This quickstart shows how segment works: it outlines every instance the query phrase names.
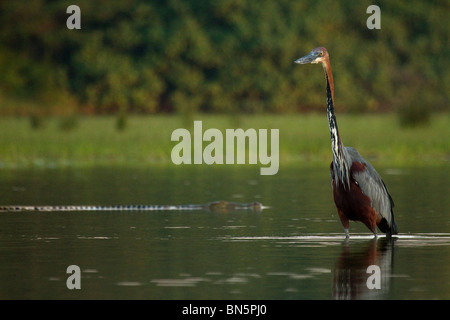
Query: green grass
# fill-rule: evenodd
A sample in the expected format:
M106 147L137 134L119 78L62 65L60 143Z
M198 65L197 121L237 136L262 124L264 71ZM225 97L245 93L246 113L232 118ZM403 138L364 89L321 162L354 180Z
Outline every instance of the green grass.
M171 115L143 116L133 116L128 119L126 130L116 130L116 117L81 117L77 119L76 126L70 130L61 130L61 119L55 118L45 119L42 128L32 130L29 118L0 117L0 168L59 167L107 166L112 165L145 166L155 164L171 164L171 151L176 142L171 141L172 131L178 128L193 129L193 120L203 120L203 130L210 128L218 128L224 133L226 128L280 129L280 166L293 165L328 165L331 160L330 139L326 114L265 115L248 115L231 117L223 115L202 115L193 116L189 119ZM392 166L433 166L448 165L450 161L450 128L449 114L432 115L430 125L412 128L402 128L395 114L358 115L338 114L337 119L341 137L345 145L355 147L367 159L375 165ZM204 141L203 147L209 143Z

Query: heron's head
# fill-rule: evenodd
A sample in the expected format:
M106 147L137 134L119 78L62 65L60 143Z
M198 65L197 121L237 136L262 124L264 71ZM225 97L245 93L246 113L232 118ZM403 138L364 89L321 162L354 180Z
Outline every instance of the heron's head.
M295 63L302 64L306 64L310 63L315 64L326 61L329 58L327 50L323 47L320 47L313 49L309 54L303 57L296 60Z

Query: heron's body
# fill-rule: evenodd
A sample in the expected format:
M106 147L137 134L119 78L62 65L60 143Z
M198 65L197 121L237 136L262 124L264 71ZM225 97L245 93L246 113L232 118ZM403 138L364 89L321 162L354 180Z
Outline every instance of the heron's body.
M334 111L334 84L328 52L322 47L315 49L308 55L295 61L297 63L303 64L310 63L322 63L325 74L327 89L327 111L333 156L333 160L330 165L330 172L334 198L338 213L347 237L348 237L349 221L362 221L376 236L376 228L390 236L399 232L394 220L393 209L394 203L381 177L369 162L364 159L354 148L344 146L340 137Z
M344 147L349 155L351 163L349 184L346 187L340 180L335 178L333 162L330 165L330 172L334 199L340 219L345 229L348 230L349 226L349 220L363 222L375 235L377 226L381 231L390 235L397 233L397 228L393 219L393 215L392 211L394 204L381 178L374 168L352 147ZM392 231L390 226L395 226Z

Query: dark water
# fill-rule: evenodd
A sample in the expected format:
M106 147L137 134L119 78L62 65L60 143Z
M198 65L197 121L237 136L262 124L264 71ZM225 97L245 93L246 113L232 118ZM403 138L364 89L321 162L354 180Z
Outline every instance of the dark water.
M145 169L15 170L0 171L0 204L41 205L188 204L224 200L239 202L259 201L270 208L260 213L245 211L223 213L202 211L130 212L76 212L0 213L0 299L359 299L450 299L450 251L449 168L409 169L379 169L396 203L395 216L401 233L393 242L381 237L375 240L360 222L350 225L351 238L346 242L332 199L328 168L304 169L282 167L276 176L260 176L257 167L243 168L192 166L188 167L154 167ZM81 290L68 290L66 281L70 275L66 272L69 265L78 265L81 271ZM366 270L371 264L379 267L381 289L368 289L367 280L372 274Z

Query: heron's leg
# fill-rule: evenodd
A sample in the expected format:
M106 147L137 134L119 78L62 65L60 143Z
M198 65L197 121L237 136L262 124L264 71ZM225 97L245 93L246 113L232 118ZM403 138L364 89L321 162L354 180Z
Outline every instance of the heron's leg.
M389 241L392 237L392 233L390 229L386 232L386 237Z
M338 208L338 214L341 222L344 228L344 233L345 231L346 238L349 238L349 220L345 214L340 210Z
M344 228L345 236L347 240L349 237L349 229L348 228Z

